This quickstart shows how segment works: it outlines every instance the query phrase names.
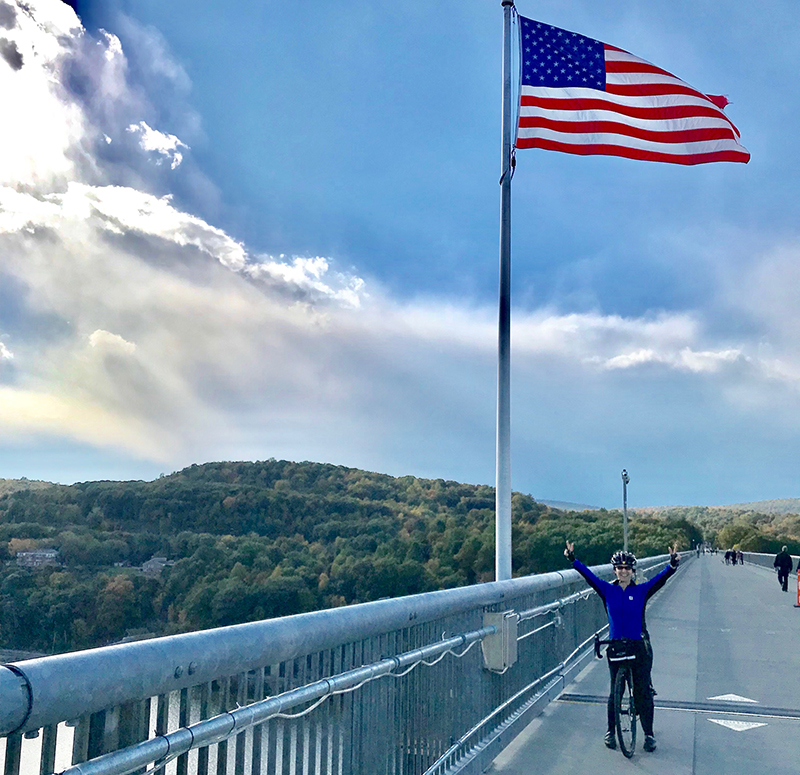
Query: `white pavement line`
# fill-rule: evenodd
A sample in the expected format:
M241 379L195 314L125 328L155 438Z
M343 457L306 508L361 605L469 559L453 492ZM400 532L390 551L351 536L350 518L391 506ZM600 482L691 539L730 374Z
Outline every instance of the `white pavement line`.
M757 700L755 700L738 695L734 694L726 694L707 698L709 700L718 700L734 702L746 702L750 703L759 704Z
M710 713L723 712L727 715L740 716L772 719L798 721L798 717L793 715L788 715L773 713L758 713L729 710L711 710L699 708L680 708L656 705L657 711L690 713L706 715Z
M708 721L709 721L738 732L747 731L754 728L765 726L768 724L764 723L760 723L729 720L717 719L709 718Z

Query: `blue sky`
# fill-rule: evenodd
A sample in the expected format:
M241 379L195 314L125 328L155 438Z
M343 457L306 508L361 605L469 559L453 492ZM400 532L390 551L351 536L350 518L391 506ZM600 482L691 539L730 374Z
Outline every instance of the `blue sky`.
M0 132L0 475L68 482L102 478L150 478L194 462L272 457L330 462L393 473L493 484L502 9L499 2L304 3L301 9L281 2L77 2L79 17L57 0L36 0L27 7L0 0L0 33L23 57L18 71L0 59L0 91L13 121ZM669 70L705 93L725 95L752 162L691 167L520 150L513 191L512 486L535 497L613 506L621 500L619 471L628 468L630 505L717 504L796 496L800 443L800 350L797 343L799 222L795 192L799 21L790 0L727 4L626 0L598 5L589 1L518 3L519 13L612 43Z

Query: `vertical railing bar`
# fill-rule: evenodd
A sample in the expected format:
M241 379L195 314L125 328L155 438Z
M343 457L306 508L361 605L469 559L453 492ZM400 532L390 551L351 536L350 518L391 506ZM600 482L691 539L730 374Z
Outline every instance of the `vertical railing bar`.
M81 763L87 760L88 756L89 738L90 715L85 715L80 718L76 726L73 739L72 762L73 765Z
M6 747L4 769L4 775L19 775L21 758L22 738L22 734L17 733L6 736Z
M190 711L189 696L189 688L182 688L179 694L179 713L178 724L179 728L186 728L189 724L189 715ZM177 775L188 775L188 752L178 756L176 764L176 771Z
M212 685L210 681L200 686L199 709L198 707L200 720L204 720L209 718L209 703ZM197 775L208 775L209 761L209 747L205 746L198 751Z
M42 733L42 744L39 771L41 775L51 775L55 769L56 748L57 738L57 725L51 725L43 728Z
M279 719L276 725L275 756L275 775L283 775L284 767L284 761L285 757L284 750L285 723L284 719Z
M302 775L309 775L310 759L310 730L308 718L307 716L302 718L302 721L295 726L299 726L302 722L302 756L301 761L302 771Z
M334 716L332 712L327 718L326 741L326 752L325 767L324 771L325 775L334 775L333 765L334 749ZM335 706L335 701L331 704Z
M322 724L324 717L327 717L331 709L328 706L326 714L320 714L316 721L314 726L315 740L314 762L313 775L320 775L322 767L322 743L323 739L322 732Z
M252 747L251 770L251 775L261 775L261 766L262 746L264 730L264 724L254 727L253 732ZM262 667L256 671L254 683L254 701L258 702L265 698L265 668Z
M217 746L217 762L216 775L226 775L228 767L228 745L227 740L223 740ZM231 677L229 676L223 679L219 699L219 713L224 713L229 709L231 685Z
M161 736L167 733L169 710L169 704L170 698L169 694L162 694L157 697L157 708L155 732L156 736Z
M381 775L388 775L390 771L391 746L390 729L391 716L389 704L391 680L393 684L397 679L385 679L377 689L380 711L372 715L372 723L373 733L380 742L380 747L377 752ZM373 652L373 656L377 661L389 656L388 633L381 633L375 638L377 650Z
M289 775L297 775L298 740L298 727L300 722L296 720L289 721L290 733L289 756Z
M243 732L236 735L235 744L235 775L244 775L245 765L245 757L246 733ZM246 671L238 675L237 688L237 705L241 707L248 704L247 690L248 688L248 675Z
M334 747L336 751L336 765L339 767L334 771L336 775L343 775L343 768L345 741L345 728L347 721L347 695L340 695L336 701L338 714L337 719L338 723L334 732ZM334 673L343 672L347 667L347 663L346 656L348 648L348 644L343 644L336 648L334 656Z
M279 738L282 733L282 726L275 722L271 722L267 729L268 733L267 738L268 749L267 754L269 763L270 756L274 764L274 769L275 773L282 772L282 759L283 753L282 742L279 746ZM282 691L282 687L280 683L280 676L282 667L279 663L270 666L269 670L270 674L270 694L274 696L278 694Z
M337 715L338 711L338 705L335 698L331 701L325 721L324 739L325 741L325 762L324 775L334 775L333 770L333 722ZM335 671L335 649L328 649L324 652L323 659L323 664L326 675L332 675Z

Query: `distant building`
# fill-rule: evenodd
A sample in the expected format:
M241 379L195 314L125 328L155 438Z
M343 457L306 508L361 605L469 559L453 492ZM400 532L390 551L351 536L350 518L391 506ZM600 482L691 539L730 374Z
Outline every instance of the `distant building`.
M17 566L35 568L47 566L55 566L60 564L59 552L54 549L39 549L27 551L17 552L16 557Z
M174 561L170 561L165 557L154 557L144 562L141 567L141 571L147 575L159 575L165 566L166 567L174 565Z

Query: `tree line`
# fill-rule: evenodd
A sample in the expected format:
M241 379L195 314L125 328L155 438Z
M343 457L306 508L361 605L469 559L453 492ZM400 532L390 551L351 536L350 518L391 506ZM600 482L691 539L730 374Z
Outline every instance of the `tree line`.
M494 568L494 488L451 481L391 476L333 465L270 460L256 463L212 463L194 466L150 482L94 482L11 491L0 496L0 642L1 647L54 652L96 646L128 638L189 631L492 580ZM513 575L528 575L567 567L562 552L566 537L576 542L581 558L589 564L605 562L622 543L622 515L617 511L562 512L537 502L530 496L515 492L512 499ZM704 539L703 528L685 515L639 515L630 523L630 549L643 556L664 552L673 543L686 550ZM62 566L30 569L16 565L16 552L51 547L59 550ZM163 556L175 563L155 577L136 569L152 556Z

